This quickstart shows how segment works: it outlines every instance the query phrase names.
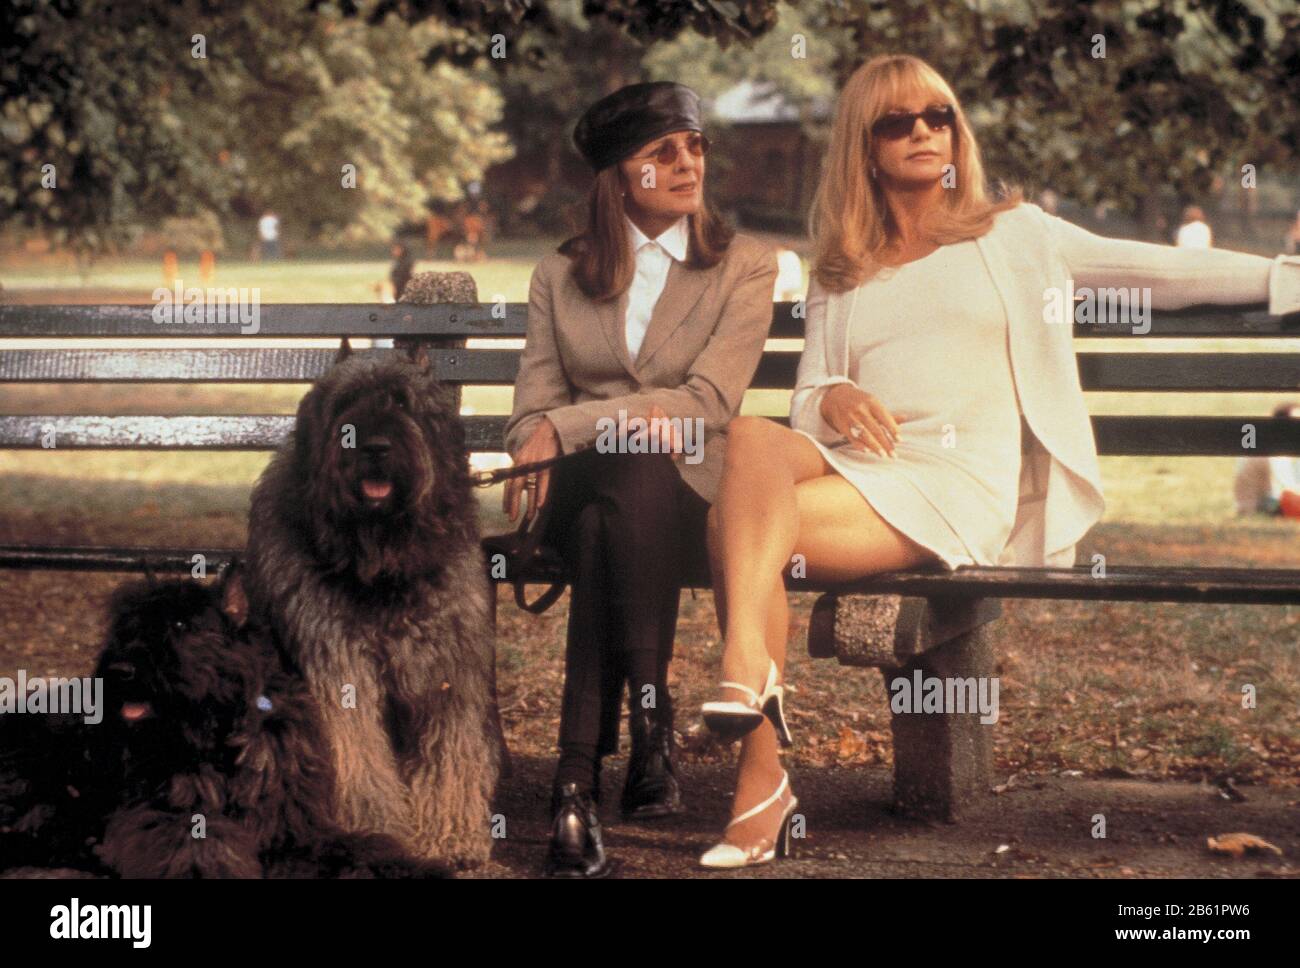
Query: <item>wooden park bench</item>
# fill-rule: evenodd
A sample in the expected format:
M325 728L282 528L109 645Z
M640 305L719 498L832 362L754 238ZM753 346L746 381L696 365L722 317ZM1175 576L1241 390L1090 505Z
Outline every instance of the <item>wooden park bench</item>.
M1065 568L964 567L954 572L899 572L839 586L788 577L792 590L818 593L807 640L811 656L881 669L887 684L899 676L976 679L995 675L995 627L1002 598L1020 598L1205 603L1300 604L1300 569L1141 567L1112 563ZM1080 352L1077 361L1084 390L1194 392L1295 391L1300 385L1300 355L1261 352L1176 354L1157 351L1162 339L1172 337L1262 338L1300 336L1300 319L1269 317L1265 310L1212 307L1154 314L1148 335L1153 352ZM438 376L457 385L512 385L521 351L490 344L525 336L527 304L479 304L466 301L439 305L262 305L261 337L407 337L425 341ZM307 383L329 369L336 351L322 348L141 349L36 349L0 350L0 382ZM293 416L233 414L196 416L0 415L0 448L39 449L44 431L53 428L58 449L273 450L290 434ZM893 714L896 807L904 812L955 819L989 790L991 776L991 730L974 714L911 715ZM1255 456L1300 454L1300 421L1214 416L1098 416L1093 423L1101 455L1242 455L1243 423L1255 425ZM239 338L239 326L217 323L155 323L149 306L0 305L0 338ZM0 568L128 572L144 569L188 574L197 552L216 568L238 549L0 546ZM757 388L792 388L798 351L766 351L753 384ZM501 451L505 416L466 416L467 444L472 452ZM775 303L771 338L799 338L803 328L790 303ZM1129 328L1111 324L1076 328L1077 335L1122 341L1133 338ZM547 583L564 579L553 563L535 568L526 578ZM708 575L685 575L689 587L708 587ZM465 348L466 338L489 344Z

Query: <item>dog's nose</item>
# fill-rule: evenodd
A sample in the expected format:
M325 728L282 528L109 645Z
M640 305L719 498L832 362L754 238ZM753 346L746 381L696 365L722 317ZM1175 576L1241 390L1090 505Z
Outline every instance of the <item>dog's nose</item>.
M108 665L108 671L112 672L120 679L128 681L133 680L135 676L135 668L131 663L123 662L115 662Z
M365 439L362 443L362 450L368 455L380 457L386 455L391 448L392 444L389 438L381 436L373 436Z

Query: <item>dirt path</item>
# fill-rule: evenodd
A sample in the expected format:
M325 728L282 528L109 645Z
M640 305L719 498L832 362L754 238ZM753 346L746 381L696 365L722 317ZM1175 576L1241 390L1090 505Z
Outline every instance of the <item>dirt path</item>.
M908 820L890 814L891 776L884 768L802 768L790 776L806 820L807 835L789 859L739 872L710 872L696 867L696 857L714 843L726 820L732 777L731 765L686 765L681 772L688 815L652 823L626 824L618 820L616 806L623 779L623 763L607 764L602 815L608 852L619 861L618 878L782 877L795 878L1181 878L1300 878L1300 803L1293 788L1244 787L1245 802L1225 800L1213 787L1193 783L1095 779L1046 774L1020 778L1006 794L994 795L960 824ZM490 865L469 877L538 877L549 833L546 800L552 766L549 759L517 759L515 775L503 784L496 804L507 830ZM1205 837L1235 831L1253 832L1284 850L1284 857L1261 853L1236 859L1212 855ZM1106 816L1106 839L1092 838L1095 814Z

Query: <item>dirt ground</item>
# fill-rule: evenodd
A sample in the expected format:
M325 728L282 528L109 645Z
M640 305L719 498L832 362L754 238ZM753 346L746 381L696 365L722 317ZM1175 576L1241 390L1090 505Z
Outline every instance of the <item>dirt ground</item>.
M1007 792L990 795L958 824L906 819L891 813L891 774L885 767L792 769L791 782L806 820L806 837L795 841L791 857L740 872L705 871L696 866L697 857L717 840L727 818L732 776L731 766L687 764L681 772L687 815L632 824L619 821L616 803L624 776L621 763L605 777L602 816L608 853L619 863L614 877L724 878L729 877L838 878L1300 878L1300 802L1294 789L1250 789L1247 801L1234 803L1208 784L1077 777L1049 773L1021 775ZM532 877L538 874L548 839L547 797L553 760L527 757L517 762L515 775L503 784L497 806L505 820L505 833L489 866L470 875L478 877ZM1238 859L1213 855L1206 846L1206 835L1249 830L1280 848L1285 855L1255 854ZM1092 837L1097 813L1106 817L1106 838Z
M1300 608L1238 608L1008 601L1000 628L1001 719L994 728L995 784L1010 784L954 825L913 821L890 813L892 754L886 693L877 673L808 658L804 643L811 596L795 596L787 677L796 747L785 756L808 832L791 859L734 875L696 869L695 858L712 843L726 822L735 753L702 734L694 711L710 694L717 677L717 635L709 596L684 594L672 687L679 707L680 767L689 814L654 824L623 824L615 814L627 751L607 763L604 787L608 844L623 877L1300 877L1300 718L1296 696ZM527 616L507 601L498 608L498 654L502 712L516 767L498 793L506 830L492 864L471 877L535 877L547 839L547 805L558 721L566 599L542 617ZM0 542L65 541L194 546L238 544L246 491L218 486L158 490L103 482L95 494L64 494L60 514L25 514L41 502L9 503L0 519ZM87 674L95 658L107 595L124 576L93 574L0 572L0 674ZM1231 548L1173 528L1160 535L1102 527L1095 537L1126 560L1149 560L1163 542L1180 556L1194 545L1215 561L1236 563ZM1234 860L1209 853L1205 838L1238 831L1252 832L1283 850ZM1245 678L1259 685L1259 708L1242 711L1238 684ZM1264 544L1250 548L1250 556L1284 559L1288 548ZM1106 817L1106 839L1091 836L1097 813ZM9 479L9 497L23 494L22 482Z

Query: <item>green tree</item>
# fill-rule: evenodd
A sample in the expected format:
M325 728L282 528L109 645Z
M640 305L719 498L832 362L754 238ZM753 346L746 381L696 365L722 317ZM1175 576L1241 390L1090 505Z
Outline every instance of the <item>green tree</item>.
M0 125L8 178L0 184L0 220L37 225L83 251L100 251L124 239L132 226L211 210L224 218L254 216L264 207L275 207L291 233L342 241L384 238L401 222L422 217L429 200L459 198L462 185L511 152L504 136L492 130L501 113L501 98L484 71L423 63L426 52L455 34L455 28L432 22L412 26L391 18L370 26L325 6L312 13L272 0L242 4L235 10L197 2L116 5L85 0L26 0L8 8L0 89L6 95ZM344 188L344 165L355 166L355 188Z
M951 81L979 128L991 172L1031 188L1049 187L1087 203L1109 201L1135 213L1149 207L1156 186L1187 196L1206 194L1219 175L1253 165L1256 171L1295 172L1300 164L1300 5L1290 0L886 0L661 0L583 0L582 11L589 23L611 24L640 43L656 45L643 67L644 76L672 76L711 94L740 77L769 78L797 102L838 86L856 66L877 53L903 51L925 57ZM474 64L495 35L517 45L547 34L558 11L575 6L564 0L395 0L377 9L392 9L414 23L428 17L451 18L469 29L467 44L431 50L429 56ZM790 35L797 29L808 31L809 56L796 62L789 55ZM570 56L589 57L590 48L572 47Z

